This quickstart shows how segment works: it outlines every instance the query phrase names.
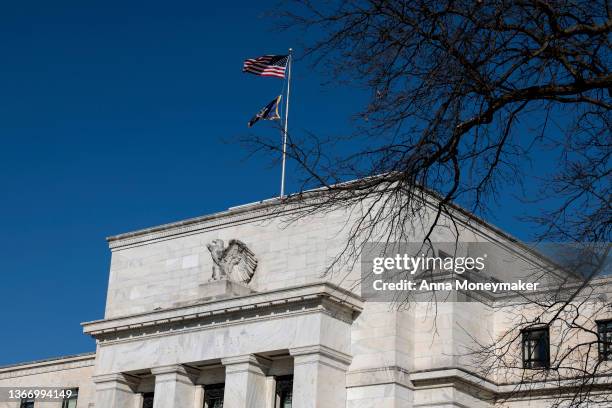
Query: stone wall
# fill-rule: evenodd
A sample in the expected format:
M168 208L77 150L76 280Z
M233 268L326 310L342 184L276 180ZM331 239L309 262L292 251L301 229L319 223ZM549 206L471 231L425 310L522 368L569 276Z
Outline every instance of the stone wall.
M227 243L231 239L240 239L254 252L259 261L256 272L249 286L257 292L261 292L320 281L329 260L338 252L343 238L342 229L346 220L341 212L324 217L314 217L288 224L280 218L264 219L241 219L244 215L226 215L223 225L215 225L215 220L205 221L193 227L194 231L178 235L162 236L166 234L176 234L181 232L181 227L173 227L162 233L153 233L143 237L144 242L125 246L127 240L111 241L112 256L105 318L109 318L176 306L196 301L201 298L200 285L204 284L211 278L213 263L206 245L215 239L222 239Z
M95 359L95 353L69 357L65 357L4 367L0 367L0 387L56 387L64 389L78 388L78 408L88 408L94 400L94 385L92 381ZM45 401L36 403L36 408L61 408L62 401ZM19 402L0 402L0 408L19 408Z

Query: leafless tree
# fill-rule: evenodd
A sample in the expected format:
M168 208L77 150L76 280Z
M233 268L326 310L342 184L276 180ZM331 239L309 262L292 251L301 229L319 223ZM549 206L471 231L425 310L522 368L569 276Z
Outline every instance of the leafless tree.
M286 200L307 213L359 208L359 218L350 228L350 239L343 256L354 257L367 241L401 240L410 236L415 218L423 224L427 241L443 217L452 220L458 210L453 203L460 202L469 214L486 215L493 210L502 190L511 183L519 183L526 164L544 154L559 156L554 174L540 177L539 194L528 200L552 199L556 206L527 220L539 226L537 240L551 239L579 243L609 242L612 229L611 193L612 87L610 33L612 29L611 4L606 0L439 0L301 1L285 3L282 14L282 28L301 30L313 41L305 45L305 57L324 70L329 70L330 78L370 90L372 98L357 116L357 130L348 136L326 140L316 135L289 135L288 155L299 165L303 175L301 192ZM584 284L568 300L537 304L543 310L536 324L562 325L562 336L590 333L592 339L580 345L580 353L593 353L599 343L592 321L581 312L591 299L591 284ZM562 406L584 406L598 402L591 398L602 365L596 364L572 376L581 380L570 388L578 391L558 401ZM481 348L493 350L491 367L523 368L504 360L510 347L515 347L521 329L536 323L525 319L494 343ZM248 141L260 149L279 150L278 141L254 137ZM575 350L558 361L556 381L569 374L562 366L577 355ZM319 192L314 200L302 200L314 187ZM350 142L351 149L334 148L334 143ZM423 217L429 204L435 216ZM592 361L582 355L575 362ZM608 299L602 307L611 307Z
M612 404L611 382L612 368L609 363L611 346L609 338L601 336L598 330L598 318L610 316L610 277L601 276L601 271L609 265L609 244L586 244L578 247L562 246L563 250L574 252L572 261L565 266L586 275L579 279L572 279L550 285L550 290L531 295L521 294L503 302L496 303L492 306L505 327L488 342L472 337L473 343L466 355L473 357L474 370L484 378L494 378L501 388L495 399L499 405L517 398L544 398L550 408L606 407ZM524 336L544 330L546 339L532 340L529 346ZM542 281L546 278L546 272L540 271ZM548 344L538 349L540 340ZM537 363L525 362L536 359Z
M365 193L399 191L403 197L419 188L440 193L439 210L443 211L446 204L459 201L475 213L487 212L500 187L516 178L529 159L536 159L546 147L554 146L561 158L556 175L542 181L542 197L556 196L563 200L557 208L533 220L544 226L542 237L558 236L567 241L602 241L610 238L610 140L612 93L612 75L610 71L610 4L604 1L377 1L299 2L284 13L284 26L325 33L305 51L315 62L331 68L333 76L371 89L372 99L360 116L360 132L349 136L357 147L349 154L330 155L322 138L291 135L289 154L303 169L303 190L317 186L329 192L329 204L338 205L338 193L347 204L361 201ZM563 117L562 131L551 127L551 117ZM278 150L278 141L257 140L259 145ZM359 183L341 184L348 179L361 179ZM519 127L521 120L530 124L530 128Z

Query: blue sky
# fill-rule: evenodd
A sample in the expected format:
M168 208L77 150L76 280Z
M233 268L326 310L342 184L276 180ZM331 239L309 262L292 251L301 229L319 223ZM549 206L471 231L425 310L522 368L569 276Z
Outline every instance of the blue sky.
M0 202L0 272L3 278L0 288L0 365L94 350L94 342L81 334L80 322L103 318L110 253L104 238L114 234L222 210L234 205L261 200L277 195L280 170L263 157L247 159L247 153L233 140L249 134L245 122L279 92L281 81L241 74L242 59L265 53L281 53L298 43L297 34L272 31L274 21L263 14L274 8L274 2L211 2L58 1L54 2L35 0L27 2L3 2L0 6ZM366 99L362 91L334 85L301 61L295 65L290 124L292 133L310 131L329 136L350 132L351 117ZM520 238L529 239L530 228L514 220L526 210L506 195L491 221ZM252 132L274 132L268 123L256 126ZM290 176L289 191L297 186Z

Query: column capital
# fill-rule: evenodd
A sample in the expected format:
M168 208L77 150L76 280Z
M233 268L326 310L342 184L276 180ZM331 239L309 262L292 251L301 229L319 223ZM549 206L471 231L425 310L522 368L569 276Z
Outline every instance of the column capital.
M136 398L136 389L140 382L140 378L122 373L108 373L110 374L96 375L91 378L95 384L95 407L118 408L123 408L135 405Z
M221 359L222 366L225 366L226 372L231 372L247 370L252 371L258 374L265 375L271 364L271 360L252 354L236 356Z
M224 406L235 408L240 408L261 407L266 406L266 377L271 361L263 357L252 354L223 358L221 361L225 368L226 375L225 382Z
M157 378L164 376L176 376L186 378L192 383L196 383L195 382L201 371L191 367L190 367L179 364L168 365L155 367L151 368L151 373Z
M339 365L339 368L346 369L351 363L353 357L347 354L322 345L313 345L311 346L306 346L293 348L289 349L289 353L294 358L295 364L304 363L320 359L328 359Z
M196 388L195 383L199 374L199 370L179 364L159 366L151 368L151 372L155 377L155 386L154 407L159 408L193 407Z
M120 373L108 373L110 374L95 375L91 378L94 384L99 385L110 383L116 384L125 385L132 389L136 388L140 382L139 378L128 374Z
M319 344L310 346L292 348L288 350L294 359L293 402L294 408L334 408L346 406L346 371L351 361L351 356L344 353Z

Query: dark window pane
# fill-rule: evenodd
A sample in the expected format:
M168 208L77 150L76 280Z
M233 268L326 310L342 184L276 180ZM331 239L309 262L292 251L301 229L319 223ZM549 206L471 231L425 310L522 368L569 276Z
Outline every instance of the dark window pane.
M142 408L153 408L154 394L154 393L150 392L152 393L144 393L143 396L143 404Z
M224 390L224 384L216 384L212 385L208 385L204 386L204 408L223 408Z
M276 377L276 391L278 406L278 408L291 408L292 406L293 376L285 376L281 377Z
M77 408L78 392L78 388L74 388L76 389L71 389L63 391L66 393L66 397L64 397L62 404L62 408ZM70 396L67 395L68 391L70 394Z
M34 399L26 398L28 399L21 399L21 401L20 408L34 408Z
M550 348L548 327L542 328L524 330L522 334L522 342L523 364L524 368L536 369L541 368L548 368L550 364L549 350Z
M598 347L600 360L604 361L608 361L612 360L612 319L607 321L601 321L597 322L599 342Z

